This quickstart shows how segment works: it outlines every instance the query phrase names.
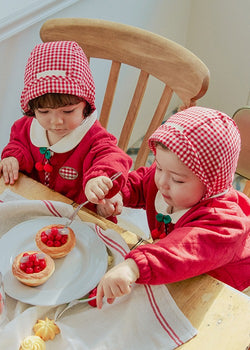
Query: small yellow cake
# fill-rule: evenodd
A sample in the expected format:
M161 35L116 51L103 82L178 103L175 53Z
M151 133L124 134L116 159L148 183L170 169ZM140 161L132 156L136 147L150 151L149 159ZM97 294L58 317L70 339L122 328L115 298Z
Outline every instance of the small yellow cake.
M34 325L33 329L35 333L35 335L40 337L41 338L45 341L54 339L55 335L60 333L60 331L59 327L55 324L54 320L50 320L50 319L46 317L45 320L38 320L36 324Z
M22 342L19 348L19 350L46 350L46 345L44 341L38 336L27 336Z

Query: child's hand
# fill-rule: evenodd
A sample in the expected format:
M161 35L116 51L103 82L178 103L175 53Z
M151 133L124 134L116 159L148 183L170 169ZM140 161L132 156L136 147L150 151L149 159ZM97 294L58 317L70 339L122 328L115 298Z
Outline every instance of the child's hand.
M139 270L137 265L133 259L128 259L114 267L105 274L101 280L97 288L97 296L96 300L97 304L97 308L101 309L103 304L103 297L106 297L109 304L113 303L116 297L120 297L131 292L131 284L136 281L139 277Z
M2 173L5 184L8 184L13 185L18 178L19 170L19 164L18 160L14 157L7 157L0 161L0 178Z
M109 199L105 199L105 203L97 205L97 214L98 214L106 218L106 217L120 215L122 211L123 206L123 202L122 195L119 193L116 194L116 195Z
M93 178L88 181L85 187L85 194L88 200L94 204L98 204L105 203L104 199L105 197L113 186L112 180L109 178L105 176L98 176L100 177Z

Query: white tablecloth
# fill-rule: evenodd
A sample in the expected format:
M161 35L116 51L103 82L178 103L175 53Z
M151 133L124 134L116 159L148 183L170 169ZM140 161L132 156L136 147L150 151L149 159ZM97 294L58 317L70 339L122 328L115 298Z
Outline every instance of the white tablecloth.
M46 350L68 349L79 350L127 350L142 349L147 350L174 349L186 342L196 335L196 331L177 306L165 286L135 285L129 295L119 298L111 305L105 303L102 309L93 308L86 303L77 305L66 311L60 319L56 322L62 332L53 339L46 342ZM7 189L0 197L0 237L5 234L13 227L21 222L42 216L52 215L62 217L68 217L72 212L72 206L63 203L52 201L26 200ZM6 299L8 319L2 326L0 332L0 349L9 350L18 349L23 337L34 334L32 328L38 319L43 319L47 317L53 319L58 309L65 306L50 307L44 306L32 306L13 299L7 295ZM129 248L119 235L114 230L103 230L93 224L89 224L110 250L115 257L117 262L121 261ZM0 257L0 272L1 270L1 262L4 257Z

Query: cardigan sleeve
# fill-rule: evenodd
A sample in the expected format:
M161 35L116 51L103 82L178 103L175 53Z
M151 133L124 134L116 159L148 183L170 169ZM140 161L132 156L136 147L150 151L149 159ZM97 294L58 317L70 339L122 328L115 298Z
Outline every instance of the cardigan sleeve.
M128 180L126 184L127 185L123 187L122 191L124 206L134 208L141 208L146 209L146 204L147 199L150 189L153 177L154 177L155 165L150 166L152 167L141 167L134 171L130 172L128 176Z
M95 122L97 123L91 128L86 136L86 141L90 143L90 148L87 156L86 157L85 162L89 165L85 172L84 170L83 188L85 188L86 183L92 178L99 176L105 176L110 177L116 173L121 171L122 175L115 180L112 188L109 192L107 198L110 198L120 191L123 186L125 186L127 179L129 171L132 165L132 159L121 149L117 145L117 141L115 137L99 125L99 122Z
M32 120L32 118L24 116L16 121L13 125L11 129L10 138L9 142L4 148L1 155L2 159L9 157L14 157L18 160L19 164L19 169L26 172L30 173L34 167L34 161L31 154L30 147L30 127Z

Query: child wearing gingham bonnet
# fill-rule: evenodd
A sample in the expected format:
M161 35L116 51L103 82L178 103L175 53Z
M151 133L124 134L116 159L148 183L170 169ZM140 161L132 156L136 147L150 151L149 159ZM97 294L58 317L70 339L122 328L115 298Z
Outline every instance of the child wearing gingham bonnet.
M87 207L96 212L96 202L105 196L112 197L117 193L126 182L128 173L132 165L132 159L118 147L116 138L104 129L97 119L97 115L95 103L95 86L87 58L80 46L75 41L58 41L39 44L33 49L27 62L24 78L24 86L20 101L24 116L16 121L12 127L9 142L2 152L2 160L0 164L0 174L5 171L6 183L14 183L18 177L18 171L22 171L29 176L78 203L85 202L87 198L90 202ZM81 120L62 137L52 144L48 138L50 130L46 130L40 123L35 113L41 108L52 110L59 110L66 105L78 106L83 101L85 106L80 116ZM11 166L12 172L6 172L4 165L4 164L12 161ZM119 172L123 174L112 183L110 177ZM16 172L13 177L13 166ZM91 190L94 186L98 189ZM107 191L105 186L109 186Z

